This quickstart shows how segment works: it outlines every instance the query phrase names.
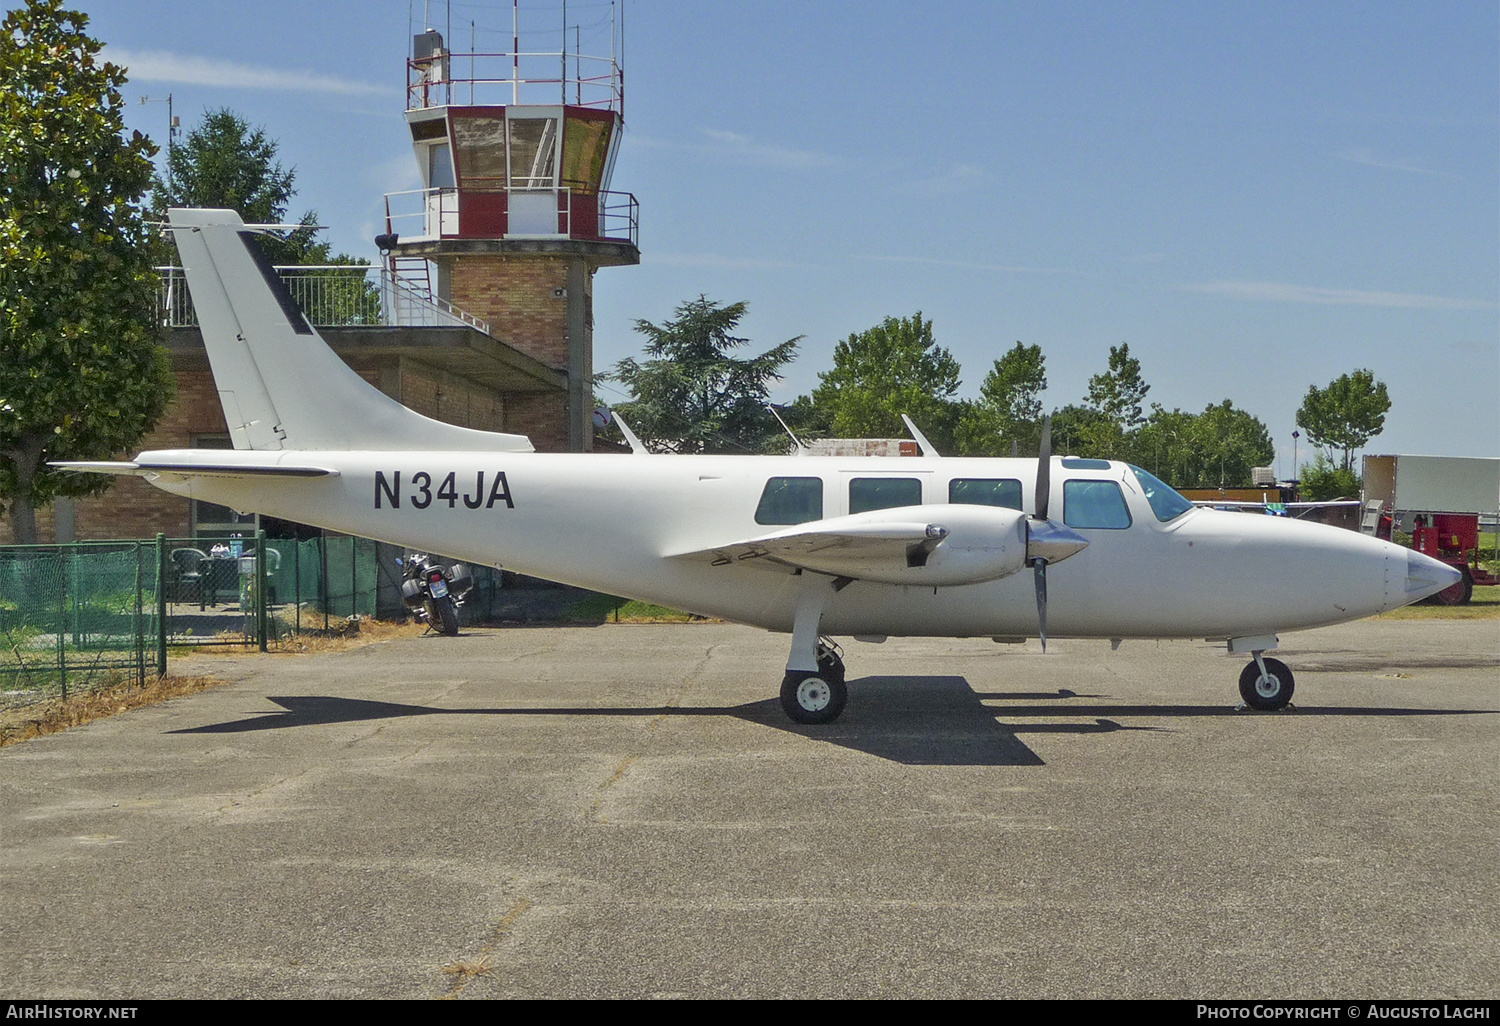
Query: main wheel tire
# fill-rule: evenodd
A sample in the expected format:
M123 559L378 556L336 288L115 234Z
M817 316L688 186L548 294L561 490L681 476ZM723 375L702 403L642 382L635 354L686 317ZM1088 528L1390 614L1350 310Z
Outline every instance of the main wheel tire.
M1454 606L1467 604L1471 601L1473 586L1473 580L1468 571L1464 569L1462 577L1458 582L1432 596L1431 600L1433 604L1445 606Z
M1239 689L1244 702L1253 709L1268 711L1278 710L1289 704L1294 692L1295 682L1293 674L1285 664L1273 658L1262 657L1266 672L1263 676L1257 663L1253 660L1247 664L1240 676Z
M833 679L807 671L786 673L781 687L780 699L783 709L792 720L800 724L823 724L832 722L840 715L847 701L847 690L842 679Z
M455 602L450 598L446 598L435 603L439 615L438 626L440 633L449 636L456 636L459 632L459 622Z

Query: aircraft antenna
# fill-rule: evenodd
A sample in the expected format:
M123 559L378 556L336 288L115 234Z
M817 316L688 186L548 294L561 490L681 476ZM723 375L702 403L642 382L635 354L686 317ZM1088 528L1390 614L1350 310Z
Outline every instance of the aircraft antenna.
M901 417L906 427L918 444L924 456L937 457L941 455L933 445L917 427L908 415L902 413Z
M807 450L804 444L786 423L779 413L774 405L767 403L767 408L777 420L784 430L789 436L793 442L795 447L795 455L801 456L806 455Z

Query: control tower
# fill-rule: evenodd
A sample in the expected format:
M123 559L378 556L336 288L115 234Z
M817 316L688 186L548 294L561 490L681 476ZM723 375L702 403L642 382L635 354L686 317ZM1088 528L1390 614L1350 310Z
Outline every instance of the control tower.
M579 34L564 25L555 52L522 52L520 31L512 32L509 51L455 53L439 31L429 29L415 36L407 70L406 118L424 187L386 196L388 235L380 240L396 276L429 292L469 317L487 322L491 336L567 374L566 410L556 395L517 399L506 415L507 430L528 433L540 451L588 451L592 444L592 277L600 267L639 263L637 203L632 195L609 190L623 127L623 70L611 25L610 56L589 56L567 47Z

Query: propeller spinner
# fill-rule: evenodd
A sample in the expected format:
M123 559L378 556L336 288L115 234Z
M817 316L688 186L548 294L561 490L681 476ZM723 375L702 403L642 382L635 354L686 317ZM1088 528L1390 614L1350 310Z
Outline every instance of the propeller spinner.
M1038 468L1036 479L1035 513L1027 522L1027 561L1033 568L1038 613L1039 633L1044 653L1047 645L1046 620L1047 599L1046 568L1049 564L1058 562L1080 551L1089 544L1085 538L1064 524L1049 519L1051 447L1051 417L1044 417Z

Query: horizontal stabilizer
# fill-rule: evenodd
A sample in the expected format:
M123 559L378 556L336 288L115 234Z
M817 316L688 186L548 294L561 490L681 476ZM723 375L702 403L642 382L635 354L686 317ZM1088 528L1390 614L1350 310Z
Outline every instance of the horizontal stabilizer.
M123 476L179 478L204 477L239 478L244 477L316 477L339 476L339 470L324 467L268 463L260 464L191 463L179 462L108 462L61 461L48 464L62 470Z

